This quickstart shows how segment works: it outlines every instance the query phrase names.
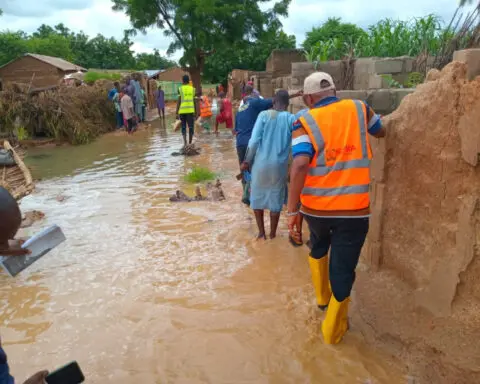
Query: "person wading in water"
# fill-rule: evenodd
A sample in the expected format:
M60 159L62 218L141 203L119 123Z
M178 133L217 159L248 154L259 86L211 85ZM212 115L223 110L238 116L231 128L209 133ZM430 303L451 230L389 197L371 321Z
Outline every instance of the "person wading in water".
M281 211L286 202L287 190L287 176L293 123L295 119L293 114L287 111L289 103L289 95L287 91L281 90L276 93L273 103L274 110L262 111L258 116L249 141L245 159L241 166L242 172L251 168L252 179L251 183L250 206L254 211L259 231L258 239L265 239L264 214L265 209L270 210L270 239L275 238Z
M369 196L370 178L369 168L372 156L368 134L377 137L386 135L379 116L364 102L350 99L340 100L336 97L336 91L332 76L323 72L315 72L304 81L303 100L310 110L294 123L292 137L292 147L293 163L291 168L288 207L288 224L291 236L298 237L300 213L302 213L310 228L312 249L309 258L312 280L319 308L328 311L322 325L322 333L326 344L338 344L348 329L348 311L351 290L355 279L355 270L369 228L370 204Z
M193 140L194 132L194 125L196 113L195 92L195 88L188 83L190 83L190 79L188 75L184 75L182 80L183 84L179 89L179 97L177 102L177 106L176 113L178 119L181 120L181 127L184 144L185 147L187 144L187 124L189 129L189 139L188 143L191 144Z

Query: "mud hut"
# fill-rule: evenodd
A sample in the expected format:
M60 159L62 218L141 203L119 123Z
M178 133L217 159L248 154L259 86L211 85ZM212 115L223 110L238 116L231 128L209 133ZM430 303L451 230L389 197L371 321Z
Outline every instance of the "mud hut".
M28 53L0 67L0 83L3 85L10 83L21 83L30 84L34 88L39 88L57 85L63 80L66 75L72 74L78 72L86 72L86 69L74 64L60 58L42 55Z

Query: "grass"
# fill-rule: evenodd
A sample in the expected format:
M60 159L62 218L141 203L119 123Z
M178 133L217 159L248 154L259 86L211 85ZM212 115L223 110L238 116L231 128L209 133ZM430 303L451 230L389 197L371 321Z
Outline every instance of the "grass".
M199 167L195 166L186 176L185 174L185 181L192 183L197 183L212 180L215 178L215 174L208 169L206 168Z
M104 79L113 81L117 81L122 79L122 75L118 73L114 73L94 72L90 72L90 71L86 73L84 77L84 81L88 83L92 83L100 79Z

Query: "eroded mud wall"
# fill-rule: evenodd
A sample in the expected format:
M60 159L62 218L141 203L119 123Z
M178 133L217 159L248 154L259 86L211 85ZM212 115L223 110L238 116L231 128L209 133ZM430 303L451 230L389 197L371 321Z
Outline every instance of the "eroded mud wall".
M354 299L353 322L369 339L403 359L420 383L480 383L480 307L480 167L477 162L480 149L480 78L469 82L467 78L467 64L453 61L435 79L419 86L415 92L405 97L398 109L384 119L389 133L385 141L374 143L375 158L372 167L372 225L362 259L371 267L358 274Z

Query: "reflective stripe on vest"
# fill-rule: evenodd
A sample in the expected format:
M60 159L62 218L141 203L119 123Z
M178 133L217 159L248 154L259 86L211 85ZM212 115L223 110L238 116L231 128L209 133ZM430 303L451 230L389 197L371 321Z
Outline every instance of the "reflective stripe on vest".
M181 102L178 114L191 114L195 113L194 98L195 89L192 86L188 85L184 85L179 88L180 92Z
M207 97L205 96L203 96L200 101L200 116L203 117L208 117L212 116L212 112L211 109L210 104Z
M301 119L310 136L316 151L316 155L311 163L302 193L302 204L311 209L320 210L353 210L367 208L369 204L369 198L368 194L370 181L369 170L371 155L367 134L366 119L366 109L360 100L343 100L327 106L312 110L304 115ZM354 124L346 129L347 134L352 136L346 139L335 137L334 131L337 123L340 129L342 124ZM326 122L325 137L319 125L322 119ZM331 121L335 113L338 121ZM354 157L350 160L345 160L345 157ZM345 154L341 150L351 150ZM351 109L355 105L355 114ZM330 151L330 156L326 155Z

